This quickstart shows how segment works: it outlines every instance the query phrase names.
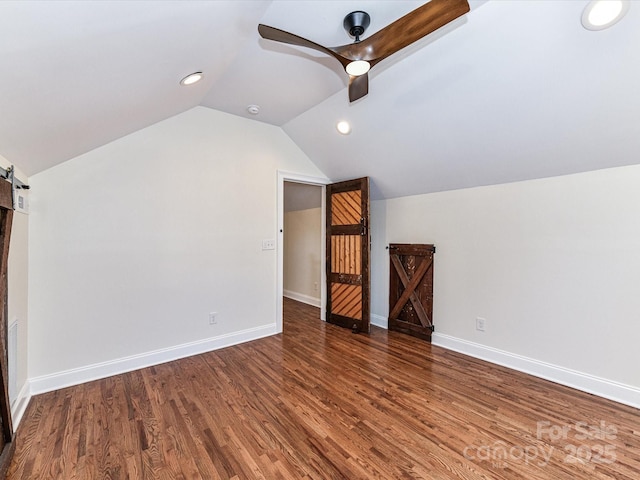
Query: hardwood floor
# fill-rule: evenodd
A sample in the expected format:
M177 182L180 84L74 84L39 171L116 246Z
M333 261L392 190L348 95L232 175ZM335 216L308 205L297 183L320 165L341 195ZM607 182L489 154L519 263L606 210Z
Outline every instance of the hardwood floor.
M17 432L16 452L7 477L11 479L430 479L640 479L640 411L433 346L408 336L373 327L369 337L320 322L316 308L285 299L285 334L33 397Z

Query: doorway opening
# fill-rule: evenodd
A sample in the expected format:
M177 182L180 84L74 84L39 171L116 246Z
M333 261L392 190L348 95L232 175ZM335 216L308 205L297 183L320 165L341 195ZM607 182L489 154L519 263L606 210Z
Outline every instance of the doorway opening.
M320 308L321 304L320 292L321 290L323 261L322 254L322 225L323 221L322 204L323 188L319 186L285 181L284 185L283 254L283 295L288 298Z
M283 331L283 296L320 308L320 319L325 320L326 290L325 253L325 185L329 183L328 179L278 172L278 240L277 245L278 261L276 329L279 333Z

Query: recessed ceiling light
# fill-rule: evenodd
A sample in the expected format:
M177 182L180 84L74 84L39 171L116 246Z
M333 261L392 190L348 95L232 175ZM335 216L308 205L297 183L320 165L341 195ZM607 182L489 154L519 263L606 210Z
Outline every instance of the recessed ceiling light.
M204 76L202 72L195 72L183 78L180 82L180 84L185 86L194 84L201 80Z
M336 125L337 131L343 135L348 135L351 131L351 127L348 121L339 121Z
M249 114L254 115L258 115L260 111L260 107L257 105L253 104L248 106L247 107L246 109Z
M586 29L595 31L605 29L616 23L625 16L629 9L630 5L630 0L593 0L587 4L582 15L582 24Z
M345 68L346 72L350 75L355 76L360 76L366 74L370 69L370 63L366 61L362 60L357 60L349 63Z

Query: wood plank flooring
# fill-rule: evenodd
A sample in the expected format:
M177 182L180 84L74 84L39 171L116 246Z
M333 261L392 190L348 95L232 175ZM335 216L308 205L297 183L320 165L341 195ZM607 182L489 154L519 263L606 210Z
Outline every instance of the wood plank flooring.
M7 477L13 479L521 479L640 479L640 411L433 346L408 336L373 327L369 337L321 322L315 308L285 299L284 334L33 397L17 432L16 452Z

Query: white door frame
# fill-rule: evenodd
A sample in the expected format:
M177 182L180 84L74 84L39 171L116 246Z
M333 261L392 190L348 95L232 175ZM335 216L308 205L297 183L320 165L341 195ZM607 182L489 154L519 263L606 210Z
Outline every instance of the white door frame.
M321 261L326 258L326 228L324 219L326 218L325 210L326 206L325 186L332 182L328 179L323 177L315 177L306 175L302 175L278 170L277 175L277 268L276 303L276 333L283 333L283 292L284 248L283 236L284 224L284 181L305 184L314 185L322 187L321 215L323 220L321 226ZM321 304L320 309L321 320L325 320L326 298L326 268L321 264L320 300Z

